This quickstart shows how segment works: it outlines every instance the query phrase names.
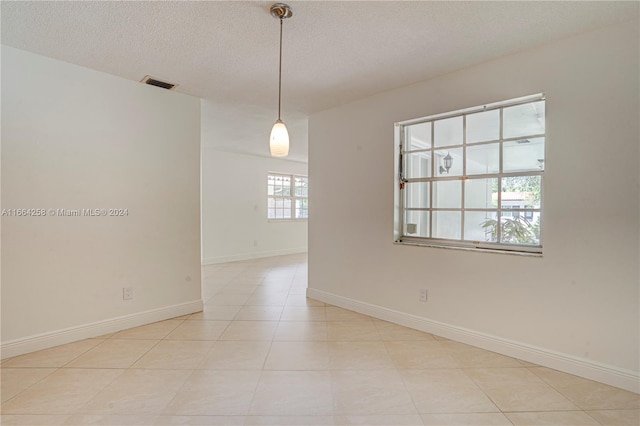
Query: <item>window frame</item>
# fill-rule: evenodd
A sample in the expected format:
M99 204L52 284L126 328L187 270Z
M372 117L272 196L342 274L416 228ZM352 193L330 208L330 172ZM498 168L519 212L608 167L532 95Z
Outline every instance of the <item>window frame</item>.
M268 171L267 174L267 213L266 217L268 222L303 222L308 221L308 192L306 196L302 196L296 195L295 188L295 179L299 178L307 180L307 193L308 191L308 185L309 179L307 175L277 172ZM269 203L269 199L273 199L291 200L290 214L292 217L274 218L269 217L270 208ZM269 195L269 178L272 177L284 177L290 179L290 195ZM298 218L296 215L296 205L298 200L307 200L307 208L302 210L307 210L307 216Z
M394 157L395 166L394 193L395 197L394 220L394 242L400 244L483 251L541 256L543 245L543 231L542 220L543 216L544 168L538 171L505 172L503 167L505 143L539 137L544 138L544 164L546 168L547 134L545 125L544 133L504 138L504 128L503 109L510 107L541 101L545 101L545 123L546 121L546 96L542 93L532 95L410 120L395 123L395 140ZM540 232L539 245L500 243L502 226L498 226L496 242L464 240L465 212L480 212L495 211L497 219L502 221L503 211L509 211L512 217L514 213L529 220L526 216L530 213L532 217L537 213L539 217ZM503 178L540 175L540 199L538 208L503 206L502 193ZM467 143L467 115L499 109L499 139ZM466 181L471 179L498 179L498 184L496 206L491 208L466 208L465 203ZM491 144L498 144L499 154L498 173L467 174L467 148ZM462 143L450 146L437 146L434 137L436 121L456 117L462 117ZM434 238L432 229L434 213L440 211L460 213L460 239ZM459 208L440 208L433 205L435 183L447 181L461 181L461 203ZM462 149L462 172L460 176L436 175L436 168L439 164L436 158L437 151ZM404 150L407 145L405 127L423 123L431 123L428 129L431 133L428 147L423 149ZM405 158L409 153L413 154L422 152L430 155L430 168L429 177L419 177L407 178L403 173L408 169ZM428 182L428 195L429 201L427 207L405 207L405 183ZM429 213L428 237L405 235L405 221L409 211L423 211Z

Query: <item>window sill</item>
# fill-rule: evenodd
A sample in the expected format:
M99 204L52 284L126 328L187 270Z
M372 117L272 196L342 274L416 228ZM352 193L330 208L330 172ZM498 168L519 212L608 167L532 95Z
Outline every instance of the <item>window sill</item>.
M394 245L405 245L422 247L448 249L455 250L479 252L495 254L509 255L541 258L543 256L542 252L532 252L503 249L499 249L475 247L467 247L450 245L440 244L430 242L402 241L394 241Z
M267 219L267 222L270 223L279 223L298 222L308 222L308 219Z

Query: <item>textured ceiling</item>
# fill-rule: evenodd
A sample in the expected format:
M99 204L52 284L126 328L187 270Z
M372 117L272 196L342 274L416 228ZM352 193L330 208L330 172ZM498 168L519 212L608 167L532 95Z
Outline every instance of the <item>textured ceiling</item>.
M290 1L295 16L284 23L283 81L283 119L303 120L308 114L383 91L410 84L461 68L606 25L638 18L638 2L371 2ZM2 43L11 46L138 81L147 74L179 84L177 91L207 99L216 104L231 106L231 110L251 110L255 129L263 127L262 121L266 120L265 138L275 117L277 86L278 21L269 15L270 2L169 1L163 2L5 2L1 4ZM301 159L306 158L306 151L293 153Z

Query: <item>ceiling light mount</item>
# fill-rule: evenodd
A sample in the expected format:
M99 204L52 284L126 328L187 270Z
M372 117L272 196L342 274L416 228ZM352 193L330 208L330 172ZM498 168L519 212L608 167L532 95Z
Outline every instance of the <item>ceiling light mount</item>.
M270 12L273 17L277 19L286 19L292 17L293 13L291 8L289 5L282 3L275 3L270 7Z

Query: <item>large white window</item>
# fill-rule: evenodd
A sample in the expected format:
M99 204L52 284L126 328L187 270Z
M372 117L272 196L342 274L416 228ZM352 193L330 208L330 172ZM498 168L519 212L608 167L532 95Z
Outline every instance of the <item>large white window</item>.
M545 164L545 100L543 94L526 97L404 122L397 124L397 205L395 237L397 242L417 244L541 253L542 201L543 176Z
M308 217L308 177L306 176L276 173L269 172L267 180L267 193L268 197L267 216L268 220L306 220Z

